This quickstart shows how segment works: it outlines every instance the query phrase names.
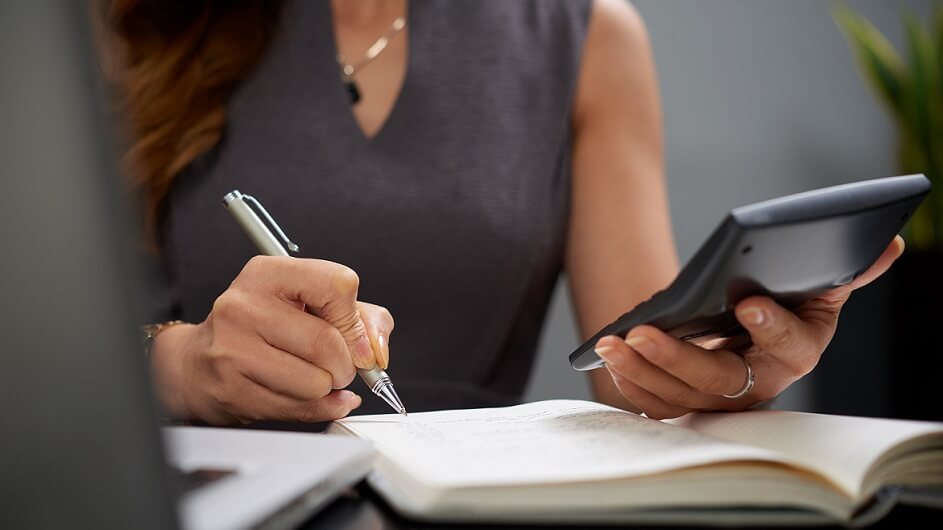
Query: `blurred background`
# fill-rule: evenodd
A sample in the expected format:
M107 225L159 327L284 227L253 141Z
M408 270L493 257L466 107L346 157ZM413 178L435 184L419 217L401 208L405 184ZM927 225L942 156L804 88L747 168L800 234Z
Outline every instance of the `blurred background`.
M682 262L687 260L729 209L763 199L819 187L904 173L898 157L898 124L865 80L832 11L837 3L818 0L730 0L694 1L634 0L635 5L647 23L654 50L662 98L669 193L676 242ZM838 332L815 371L778 397L775 408L846 414L940 418L941 393L940 348L936 340L915 346L907 344L893 327L896 317L906 317L890 298L897 290L890 275L854 294L842 314ZM570 369L566 357L579 343L564 277L558 285L542 339L538 362L526 398L590 397L586 375ZM927 0L854 0L841 3L871 22L906 59L905 15L909 13L926 24L939 3ZM943 324L937 305L920 308L927 328ZM919 286L931 303L938 301L922 278ZM943 53L943 43L937 34L936 44Z

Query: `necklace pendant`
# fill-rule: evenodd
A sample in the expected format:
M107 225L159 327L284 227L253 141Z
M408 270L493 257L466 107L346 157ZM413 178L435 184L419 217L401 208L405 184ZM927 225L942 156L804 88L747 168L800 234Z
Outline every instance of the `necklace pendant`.
M350 99L350 104L356 104L361 100L361 95L359 90L354 80L352 79L348 79L344 81L344 85Z

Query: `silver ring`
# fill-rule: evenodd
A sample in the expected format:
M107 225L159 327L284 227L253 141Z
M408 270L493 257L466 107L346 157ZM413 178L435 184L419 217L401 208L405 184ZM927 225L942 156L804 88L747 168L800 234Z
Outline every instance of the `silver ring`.
M755 376L752 367L744 357L740 356L740 357L746 368L746 380L744 385L740 390L733 394L723 394L722 397L733 399L739 398L745 395L751 391L755 382Z

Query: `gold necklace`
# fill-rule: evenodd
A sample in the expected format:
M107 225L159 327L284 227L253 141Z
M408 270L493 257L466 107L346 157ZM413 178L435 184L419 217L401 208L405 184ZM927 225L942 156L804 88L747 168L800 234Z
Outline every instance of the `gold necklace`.
M351 104L357 104L361 99L361 94L354 78L358 71L367 65L383 52L387 47L392 39L402 30L407 26L406 18L402 16L395 19L389 30L369 47L362 59L354 63L347 63L344 59L342 55L338 53L336 59L341 71L343 82L350 98Z

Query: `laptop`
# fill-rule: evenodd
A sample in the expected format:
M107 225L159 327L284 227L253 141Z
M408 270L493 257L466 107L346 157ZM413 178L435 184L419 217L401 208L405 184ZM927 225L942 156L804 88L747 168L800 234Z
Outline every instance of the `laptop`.
M110 129L106 123L90 45L85 2L39 1L0 3L0 157L0 457L0 528L269 528L297 526L366 475L374 454L367 442L321 434L234 428L162 426L138 335L144 276L131 246L134 205L120 187Z

